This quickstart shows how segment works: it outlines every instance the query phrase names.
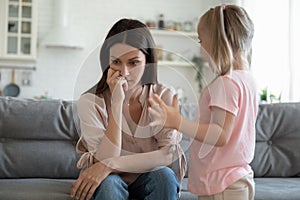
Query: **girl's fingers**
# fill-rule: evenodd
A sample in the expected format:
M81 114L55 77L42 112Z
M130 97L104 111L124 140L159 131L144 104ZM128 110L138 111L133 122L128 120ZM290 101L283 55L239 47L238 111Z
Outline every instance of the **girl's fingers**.
M166 107L166 105L162 99L156 94L154 94L154 100L161 106Z
M157 121L152 121L154 122L150 122L149 125L149 126L154 127L155 126L159 126L161 124Z
M179 106L178 98L178 94L177 94L173 96L173 101L172 106L176 108L180 107Z
M148 101L151 107L157 104L157 102L155 102L153 98L149 98Z
M149 110L150 115L153 117L157 118L162 116L162 112L161 114L160 111L155 109L155 108L150 107Z

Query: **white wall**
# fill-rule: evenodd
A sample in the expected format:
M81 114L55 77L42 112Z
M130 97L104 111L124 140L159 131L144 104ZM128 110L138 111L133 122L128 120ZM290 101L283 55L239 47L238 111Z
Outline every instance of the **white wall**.
M178 21L193 20L202 14L210 7L216 4L223 3L225 1L191 0L165 0L161 1L155 0L151 1L147 0L130 0L126 1L122 0L70 0L71 3L68 17L69 23L73 25L84 40L85 46L83 50L76 50L52 48L47 48L43 46L38 46L37 56L36 71L32 72L32 86L21 86L21 92L20 97L30 98L42 95L46 92L53 98L72 99L77 99L80 93L91 86L98 81L101 76L101 72L98 65L98 48L111 26L119 19L123 17L139 19L143 21L150 20L157 20L159 13L164 13L166 21L171 20ZM38 42L40 42L51 29L55 18L55 13L53 13L53 0L37 0L38 4ZM17 83L21 84L21 70L16 73ZM7 81L9 75L5 75ZM91 58L86 61L87 57Z

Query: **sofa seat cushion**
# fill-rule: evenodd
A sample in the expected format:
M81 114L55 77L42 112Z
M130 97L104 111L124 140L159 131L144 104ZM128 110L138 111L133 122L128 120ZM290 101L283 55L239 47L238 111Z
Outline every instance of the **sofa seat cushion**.
M300 198L300 178L273 178L270 177L266 178L255 178L255 194L255 200L299 200Z
M197 196L189 192L187 188L188 180L188 178L184 178L182 182L181 189L181 193L180 200L197 200L198 198Z
M0 199L11 200L16 200L20 199L25 200L71 200L70 194L72 183L76 180L68 179L0 179ZM187 189L187 183L188 179L184 178L182 185L182 190L180 200L198 200L197 196L191 193Z
M65 200L72 199L70 196L71 187L74 180L68 179L0 179L0 199L7 200Z
M255 178L255 200L299 200L300 198L300 178L273 178L267 177L269 178ZM191 193L187 190L187 185L188 179L184 177L182 185L182 190L180 200L198 200L197 196Z

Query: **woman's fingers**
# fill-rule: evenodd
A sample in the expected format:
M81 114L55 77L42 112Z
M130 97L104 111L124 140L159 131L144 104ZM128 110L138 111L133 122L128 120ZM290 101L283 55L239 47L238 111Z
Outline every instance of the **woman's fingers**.
M115 79L120 76L120 72L112 69L113 68L109 68L107 76L107 78L111 79Z
M95 184L91 185L91 186L89 190L89 194L88 192L86 199L88 200L92 199L94 193L99 185Z
M74 182L74 183L72 187L71 196L72 198L76 197L76 199L83 200L87 200L91 199L95 191L100 184L102 182L96 180L97 178L95 177L83 174Z
M97 182L93 180L89 180L88 185L87 183L84 189L80 198L82 200L88 200L92 199L93 195L95 191L99 185L98 182Z
M86 180L82 182L80 190L78 192L79 194L75 196L80 198L77 199L84 200L85 200L88 193L92 185L91 181L90 183L89 180Z
M82 179L80 176L73 184L72 186L71 195L72 198L76 196L78 194L78 190L81 185L82 181Z
M116 97L115 99L121 98L118 100L122 101L124 98L124 91L127 91L128 89L128 85L127 81L124 77L120 76L120 72L112 69L110 68L108 71L107 79L107 83L109 86L110 90L112 94L116 94L115 97Z
M124 90L125 91L129 90L128 89L128 83L124 77L120 77L122 78L119 78L120 83Z

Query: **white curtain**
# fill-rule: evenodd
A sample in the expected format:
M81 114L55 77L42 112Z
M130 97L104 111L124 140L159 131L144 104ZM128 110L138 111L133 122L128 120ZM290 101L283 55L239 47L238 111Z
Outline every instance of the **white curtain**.
M257 81L259 91L267 88L268 92L276 96L277 97L281 95L281 102L294 101L300 101L300 89L298 88L300 85L300 41L299 37L300 33L300 24L298 19L300 18L300 0L246 0L242 3L249 13L255 24L255 34L253 42L253 52L252 67L253 73Z
M277 97L281 96L281 102L294 101L300 101L300 27L300 0L211 0L209 4L219 5L220 3L241 5L247 10L254 22L255 28L255 34L253 42L252 71L257 81L259 93L264 89L267 89L268 93L276 96Z
M299 22L300 14L300 1L298 0L291 0L290 7L290 26L291 24L290 31L290 66L291 70L290 89L290 100L293 101L300 101L300 87L299 89L300 83L300 20Z

